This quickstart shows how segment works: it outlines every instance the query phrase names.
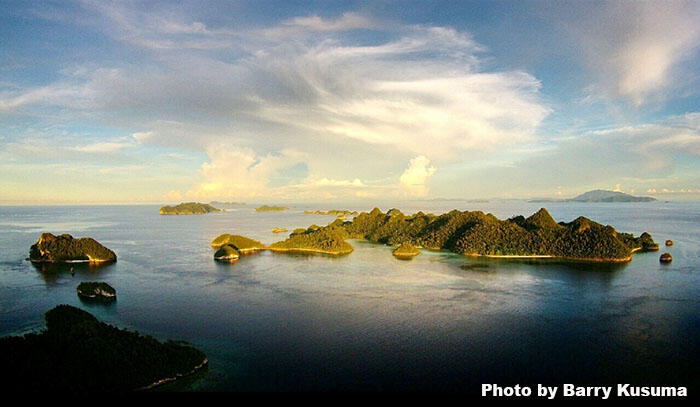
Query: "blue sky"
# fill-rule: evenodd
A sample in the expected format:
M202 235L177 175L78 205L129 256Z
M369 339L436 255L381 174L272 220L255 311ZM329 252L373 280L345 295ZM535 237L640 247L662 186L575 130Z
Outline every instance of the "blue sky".
M125 203L227 200L246 201L330 201L441 198L494 198L571 197L591 189L614 189L666 199L700 199L700 19L700 1L585 1L444 1L296 2L292 1L118 2L87 1L0 1L0 204L83 203Z

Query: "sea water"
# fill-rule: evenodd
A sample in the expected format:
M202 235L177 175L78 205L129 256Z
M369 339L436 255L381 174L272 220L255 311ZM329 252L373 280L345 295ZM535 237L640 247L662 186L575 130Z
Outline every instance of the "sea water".
M528 216L544 205L557 221L571 221L580 215L637 235L647 230L661 246L659 252L637 253L629 263L619 265L471 258L447 252L426 251L409 261L394 259L391 247L353 240L354 251L347 256L297 255L266 252L244 256L232 265L214 262L211 240L223 233L241 234L268 244L286 238L286 233L272 234L272 227L294 228L329 224L333 216L303 214L304 210L329 209L371 210L374 205L297 205L287 211L255 213L255 205L234 206L227 212L188 216L160 216L157 206L40 206L0 207L0 336L19 335L44 329L43 313L61 303L82 308L107 323L159 338L185 340L207 353L209 369L160 390L225 391L348 390L437 390L479 392L481 383L611 385L622 383L698 386L700 374L700 202L605 203L534 203L516 200L480 202L456 201L416 201L379 205L382 212L397 207L407 214L423 211L438 214L454 209L485 211L504 219L517 215ZM44 269L25 260L30 247L42 232L92 237L117 253L118 263L97 267L82 264ZM105 281L117 290L117 302L108 305L84 303L75 294L80 281ZM674 256L672 264L660 264L659 254L668 251ZM663 246L668 238L676 243L670 247Z

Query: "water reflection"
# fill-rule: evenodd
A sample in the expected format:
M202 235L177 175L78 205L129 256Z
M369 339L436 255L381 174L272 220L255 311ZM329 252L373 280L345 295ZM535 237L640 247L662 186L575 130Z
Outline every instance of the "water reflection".
M97 264L85 263L38 263L30 262L34 269L39 272L44 282L49 286L56 285L60 279L77 276L82 280L87 279L84 277L95 278L99 278L103 277L112 270L116 263Z

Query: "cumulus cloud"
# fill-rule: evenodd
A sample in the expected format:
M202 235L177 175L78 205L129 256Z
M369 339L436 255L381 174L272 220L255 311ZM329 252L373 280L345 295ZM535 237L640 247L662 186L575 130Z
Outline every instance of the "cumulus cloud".
M401 186L406 195L417 197L424 197L428 195L427 181L432 177L436 170L436 167L430 166L430 162L427 157L421 155L410 160L408 168L404 171L399 180Z

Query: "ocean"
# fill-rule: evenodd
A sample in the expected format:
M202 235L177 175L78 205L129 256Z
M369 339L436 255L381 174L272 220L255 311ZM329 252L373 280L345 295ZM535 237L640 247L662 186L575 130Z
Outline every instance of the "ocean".
M385 212L395 206L408 214L421 211L440 214L453 209L485 211L504 219L517 215L528 216L544 206L557 221L570 221L581 215L636 235L647 230L661 247L659 252L636 253L628 264L611 265L533 260L470 258L447 252L426 251L409 261L394 259L390 247L352 239L355 250L346 256L298 255L266 252L245 256L233 264L215 263L210 241L222 233L241 234L269 244L287 236L270 232L275 227L295 228L329 224L335 217L303 214L304 210L329 209L371 210L376 205L298 204L286 211L255 213L255 205L233 206L228 212L188 216L161 216L156 205L122 206L0 206L0 336L26 334L44 329L43 313L61 303L82 308L107 323L159 338L185 340L206 353L210 363L206 371L162 387L158 391L301 391L352 390L383 391L454 391L478 394L482 383L612 385L619 383L685 386L700 390L700 202L603 203L537 203L507 200L482 202L458 201L412 201L378 206ZM64 266L43 270L24 259L42 232L92 237L117 253L118 262L104 266L74 265L74 275ZM117 289L117 302L107 305L81 302L75 288L82 281L105 281ZM659 255L665 251L674 255L672 264L660 264ZM674 246L664 247L666 239L673 239Z

